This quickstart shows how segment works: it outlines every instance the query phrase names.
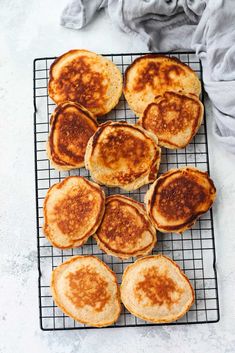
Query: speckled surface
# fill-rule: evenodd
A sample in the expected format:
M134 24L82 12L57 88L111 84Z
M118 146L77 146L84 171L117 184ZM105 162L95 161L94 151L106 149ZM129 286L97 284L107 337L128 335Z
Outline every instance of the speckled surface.
M74 31L62 28L59 24L59 15L66 2L61 0L23 1L1 0L0 25L0 125L1 175L0 192L1 197L0 218L1 253L0 260L1 279L0 284L0 353L7 353L35 353L39 352L49 353L132 352L175 352L173 353L196 352L226 353L235 352L235 301L234 297L235 279L234 275L235 265L235 225L234 221L235 209L235 157L222 149L209 133L209 139L211 174L217 186L218 195L214 210L221 317L220 323L203 325L115 329L81 331L42 332L39 328L38 312L37 269L35 221L33 126L32 83L32 62L35 57L54 56L73 48L85 48L102 53L109 53L146 51L146 47L118 30L111 23L108 17L103 13L91 24L81 31ZM206 107L211 132L212 115L209 101Z

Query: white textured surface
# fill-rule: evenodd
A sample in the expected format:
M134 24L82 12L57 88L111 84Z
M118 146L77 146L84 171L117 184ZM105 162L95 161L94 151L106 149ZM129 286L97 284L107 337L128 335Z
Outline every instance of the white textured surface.
M35 222L33 119L32 92L32 62L35 57L58 55L72 48L85 48L99 52L137 52L146 50L144 45L135 41L114 27L107 16L103 13L90 25L81 31L74 31L62 28L59 24L59 15L66 2L61 0L39 1L17 0L2 0L0 18L0 123L1 176L0 191L1 196L0 217L1 252L0 261L0 353L37 353L48 353L123 352L137 353L144 352L172 352L177 353L200 352L223 353L235 352L235 301L234 297L235 281L234 273L235 267L235 156L226 153L210 135L209 139L211 174L217 186L218 196L214 211L221 314L221 321L216 324L202 325L115 329L83 331L42 332L39 328L38 311L37 268ZM207 102L207 115L210 125L213 118L210 113L210 106Z

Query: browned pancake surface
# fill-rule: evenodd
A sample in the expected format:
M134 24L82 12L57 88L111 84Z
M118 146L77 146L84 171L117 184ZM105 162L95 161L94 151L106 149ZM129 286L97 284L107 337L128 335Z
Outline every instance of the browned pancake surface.
M87 108L98 107L103 103L105 99L105 95L107 88L107 82L104 78L102 74L98 72L93 72L92 67L92 61L88 61L86 55L79 57L65 65L59 76L54 84L54 90L57 91L63 92L61 100L64 101L69 100L78 102L83 105Z
M157 141L144 130L142 128L128 124L119 122L107 122L99 127L97 131L93 136L91 141L89 141L86 153L85 160L86 167L90 170L93 178L98 182L111 186L117 186L124 187L141 179L148 178L149 181L143 181L143 184L152 181L156 178L160 156L160 149L157 145Z
M199 100L188 95L180 94L173 92L165 92L163 96L156 97L155 102L150 104L146 109L141 120L141 124L144 128L153 132L158 137L160 145L171 148L183 148L188 144L199 128L202 119L203 107Z
M51 130L49 138L49 145L50 151L49 155L54 163L56 167L63 169L80 167L84 165L84 158L87 142L97 129L97 123L92 115L85 109L76 103L68 102L58 106L52 116L51 126Z
M189 309L193 303L194 299L194 292L189 280L180 269L176 263L164 255L155 255L142 257L135 262L126 267L123 275L121 287L121 299L126 308L134 315L144 320L157 323L172 322L183 316Z
M74 188L67 192L66 197L56 203L54 207L55 217L55 221L57 224L59 229L65 234L66 234L72 238L76 237L77 232L85 228L88 221L88 218L93 209L97 208L96 207L97 198L91 194L91 189L87 190L86 187L79 186L79 188ZM97 193L97 191L94 187L94 192Z
M96 233L96 237L101 242L97 243L102 247L102 243L105 247L104 251L110 251L115 255L121 257L126 255L126 257L135 256L146 250L148 254L156 242L156 237L154 228L151 223L146 214L143 205L129 198L119 195L108 196L106 202L105 213L101 223Z
M120 294L116 276L114 272L103 262L95 256L84 255L80 256L73 256L68 260L59 265L52 273L51 282L51 287L53 298L57 306L67 315L79 322L97 327L107 326L116 321L121 311Z
M88 265L87 265L74 272L68 274L69 284L69 288L66 294L67 296L76 307L81 308L85 307L86 305L91 307L97 312L101 312L110 299L110 295L107 289L108 283L97 271Z
M93 234L99 225L103 215L104 209L104 194L101 188L95 184L82 177L74 176L69 176L61 182L51 187L47 193L44 203L44 233L52 244L60 248L69 248L79 246L85 242L89 236Z
M183 292L182 288L179 287L176 282L172 279L167 270L163 274L157 266L152 266L144 271L143 275L144 279L137 282L134 290L136 297L139 302L146 300L150 306L155 305L159 306L163 305L169 309L174 305L178 303Z
M190 93L199 96L201 90L199 78L192 69L176 58L154 54L150 54L138 58L128 67L125 73L124 86L123 91L129 105L136 114L137 116L141 117L147 106L154 101L155 96L160 95L167 91L170 91Z
M110 133L106 139L100 143L100 160L103 165L108 168L119 171L115 176L120 183L128 183L132 181L146 171L148 165L138 163L145 160L149 156L150 152L150 148L148 144L140 138L134 136L130 133L123 131L122 127L118 127ZM121 171L124 162L128 171L127 173L122 173Z
M137 210L130 210L133 212L128 212L128 207L123 201L112 201L106 204L105 215L101 225L96 234L104 241L106 240L106 245L117 250L124 251L125 247L129 248L129 246L136 246L139 237L142 233L147 225L147 223L144 218L142 218L140 224L136 226L136 222Z
M210 208L216 196L216 190L212 180L209 178L208 174L195 168L184 167L184 168L172 170L162 175L151 187L152 188L146 196L146 204L148 212L157 229L165 232L170 231L181 232L193 225L198 217Z
M207 190L196 181L192 176L188 175L180 175L168 185L160 191L158 202L159 202L159 210L162 215L167 219L172 220L176 220L179 218L190 219L195 213L200 203L203 203L208 200L208 194Z
M162 89L165 90L164 87L170 86L172 90L176 89L183 88L179 81L180 76L186 76L186 72L183 67L179 66L177 60L175 63L171 62L168 64L164 64L152 61L150 61L145 65L144 65L137 70L137 76L133 84L133 89L138 92L143 90L147 85L155 89L159 89L161 84L163 85ZM157 77L159 82L157 82L156 77Z
M120 97L122 89L122 77L118 67L109 60L95 53L85 50L71 50L55 60L50 69L49 96L58 104L67 101L71 101L79 103L97 116L103 115L110 111L117 103Z

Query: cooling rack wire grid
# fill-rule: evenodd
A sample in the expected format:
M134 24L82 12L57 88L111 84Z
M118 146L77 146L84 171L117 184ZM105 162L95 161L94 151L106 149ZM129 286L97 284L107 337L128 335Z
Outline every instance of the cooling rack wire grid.
M121 260L103 253L97 246L93 238L89 239L85 245L78 249L62 250L54 248L49 244L42 231L43 219L43 201L49 187L70 175L81 175L90 179L89 172L84 168L66 172L55 171L47 157L45 148L49 130L49 122L50 116L56 106L48 95L47 89L50 66L55 58L39 58L34 60L34 102L35 164L36 200L38 259L39 279L39 303L40 325L43 330L55 330L84 329L91 328L75 321L64 314L54 303L50 290L50 276L53 269L74 255L83 254L93 254L109 265L116 274L120 283L123 271L128 264L132 263L134 259L126 260ZM178 263L190 280L195 290L195 303L184 317L170 325L218 322L219 318L219 312L218 289L216 271L215 246L212 209L198 219L193 227L181 236L176 234L164 234L158 233L158 242L153 252L155 254L162 253L170 257ZM186 148L179 150L172 150L162 149L162 157L159 175L170 169L186 166L194 166L204 171L209 171L208 146L206 120L206 116L204 116L203 124L191 143ZM116 108L99 121L105 121L109 119L116 121L126 121L130 123L136 123L135 116L122 96ZM119 320L110 327L153 326L153 325L135 317L123 308ZM202 70L200 62L194 53L168 53L167 55L176 57L191 67L201 79L202 75ZM123 73L129 64L142 53L109 55L104 55L113 61ZM124 191L117 188L104 188L107 195L119 193L130 197L142 203L149 186L144 186L139 189L131 192ZM202 102L204 97L204 90L202 90Z

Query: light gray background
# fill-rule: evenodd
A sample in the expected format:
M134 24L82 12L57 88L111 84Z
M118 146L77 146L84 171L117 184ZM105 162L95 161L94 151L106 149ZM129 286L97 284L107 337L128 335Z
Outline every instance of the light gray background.
M135 328L56 332L43 332L39 330L38 309L37 271L35 215L34 163L32 85L32 62L35 57L56 56L72 48L84 48L103 53L113 53L147 51L146 47L118 30L110 21L105 13L101 13L94 22L81 31L74 31L63 28L59 25L59 16L67 1L60 0L22 1L1 0L0 27L0 128L1 174L0 191L1 198L0 209L0 234L1 238L0 271L1 275L0 286L0 353L42 353L87 353L128 352L132 353L171 352L177 353L202 352L222 353L235 352L235 298L234 294L235 282L235 156L224 151L214 139L211 133L212 116L209 102L205 103L209 124L209 141L211 174L217 186L218 196L214 209L215 229L221 313L221 320L218 324L183 326L172 326L148 328Z

